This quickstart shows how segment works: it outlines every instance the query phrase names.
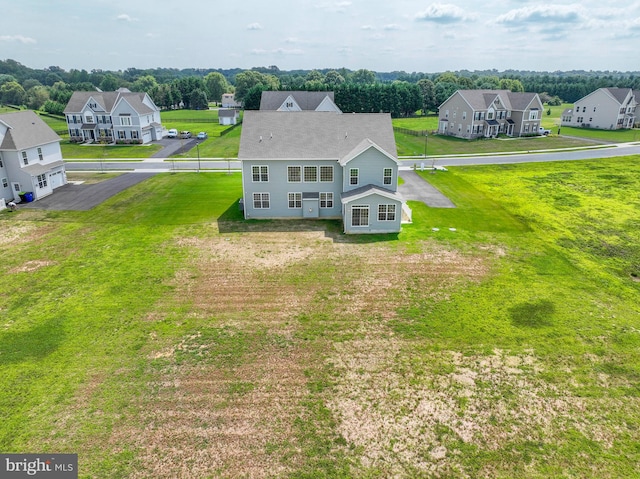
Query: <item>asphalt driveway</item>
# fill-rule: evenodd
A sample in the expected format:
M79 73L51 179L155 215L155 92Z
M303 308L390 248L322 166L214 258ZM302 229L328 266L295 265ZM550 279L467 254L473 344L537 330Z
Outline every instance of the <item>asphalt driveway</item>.
M85 211L91 209L120 192L151 177L155 173L143 173L134 172L123 174L113 178L98 183L86 185L82 184L68 184L56 189L53 194L35 202L18 204L18 208L40 209L47 210L72 210Z
M398 187L399 194L406 200L420 201L431 207L440 208L455 208L455 206L447 197L425 180L413 170L401 170L398 172L404 183Z

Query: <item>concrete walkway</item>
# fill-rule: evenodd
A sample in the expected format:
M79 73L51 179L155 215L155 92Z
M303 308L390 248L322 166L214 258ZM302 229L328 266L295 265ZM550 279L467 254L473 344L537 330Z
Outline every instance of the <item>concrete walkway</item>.
M398 172L404 183L398 187L399 194L406 200L420 201L430 207L439 208L454 208L456 207L447 197L425 180L413 170L401 170Z
M38 209L49 210L71 210L84 211L89 210L100 204L118 193L154 175L156 173L135 173L127 173L98 183L86 185L82 184L68 184L56 189L53 194L34 202L18 204L18 208Z

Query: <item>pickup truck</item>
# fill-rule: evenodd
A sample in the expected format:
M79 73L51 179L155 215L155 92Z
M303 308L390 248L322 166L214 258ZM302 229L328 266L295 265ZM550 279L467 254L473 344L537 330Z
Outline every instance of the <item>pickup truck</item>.
M552 132L548 129L544 129L543 127L539 127L538 132L539 135L549 136L548 135Z

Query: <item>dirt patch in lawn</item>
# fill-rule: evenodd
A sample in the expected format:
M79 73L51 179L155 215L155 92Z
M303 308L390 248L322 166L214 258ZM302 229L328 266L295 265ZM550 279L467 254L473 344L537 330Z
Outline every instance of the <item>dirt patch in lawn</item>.
M218 234L210 238L183 238L181 244L192 256L191 267L177 274L173 283L188 307L189 320L203 327L174 343L149 352L149 360L164 363L149 388L153 393L139 404L143 414L138 426L121 428L113 435L113 444L135 442L142 466L132 477L171 477L198 478L210 475L236 477L279 477L295 471L306 459L296 436L295 421L306 414L304 403L309 394L307 369L322 370L327 365L317 351L318 343L310 346L305 328L322 332L338 328L360 335L388 333L384 325L416 288L435 298L446 298L446 288L462 281L475 281L487 274L487 261L481 257L438 249L437 245L426 241L418 252L397 251L397 244L385 243L358 244L331 241L321 232ZM355 422L344 434L353 442L363 433ZM342 395L333 402L336 412L343 416ZM315 321L318 314L323 318L321 326ZM344 426L351 424L343 417Z

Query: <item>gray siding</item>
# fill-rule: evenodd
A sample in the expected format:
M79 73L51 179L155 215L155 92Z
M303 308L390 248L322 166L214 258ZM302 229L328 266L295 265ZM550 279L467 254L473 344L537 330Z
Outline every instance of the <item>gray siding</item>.
M242 168L245 218L303 218L303 208L289 208L289 193L333 193L333 208L319 207L318 218L339 218L341 214L341 207L340 198L342 182L342 169L336 160L298 160L292 159L290 160L242 160ZM269 208L254 208L253 193L269 193ZM253 166L266 166L268 170L268 182L253 181ZM288 182L288 166L301 166L301 182ZM329 166L333 168L333 182L320 181L320 166ZM317 167L317 177L315 182L304 181L304 166Z
M379 151L374 148L370 148L344 165L344 180L343 191L348 192L366 185L372 185L379 186L392 191L397 191L397 185L398 181L397 174L398 168L397 163ZM391 184L383 184L383 170L386 168L392 168L392 179ZM350 169L358 169L358 184L352 185L350 179Z
M344 232L348 234L361 234L392 233L401 231L402 203L400 200L393 200L378 194L372 194L365 197L350 201L344 205ZM368 207L368 224L365 226L357 226L353 224L353 209L363 207ZM381 221L379 218L379 205L386 207L392 205L395 209L393 221Z

